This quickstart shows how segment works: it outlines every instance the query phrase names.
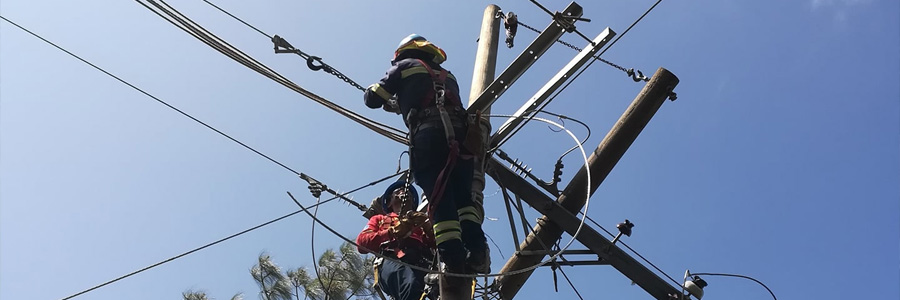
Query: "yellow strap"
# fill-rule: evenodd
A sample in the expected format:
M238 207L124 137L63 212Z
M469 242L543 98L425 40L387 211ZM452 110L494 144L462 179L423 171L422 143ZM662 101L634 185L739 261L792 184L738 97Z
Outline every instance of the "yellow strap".
M378 285L379 277L379 271L377 266L375 266L373 267L374 271L373 270L374 278L374 282L372 287L374 288Z

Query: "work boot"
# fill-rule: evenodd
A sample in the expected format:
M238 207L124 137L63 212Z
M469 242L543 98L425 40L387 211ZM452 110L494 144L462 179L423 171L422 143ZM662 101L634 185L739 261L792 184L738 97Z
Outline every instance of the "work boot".
M474 278L445 275L440 276L439 284L440 288L440 300L469 300L473 299ZM468 269L465 265L454 267L445 264L443 267L443 271L447 273L466 274L467 272L463 270L458 270L459 268Z
M474 247L477 249L471 249L468 253L466 260L466 266L468 270L475 273L486 274L490 274L491 270L490 250L486 242L485 244L484 242L483 247Z
M467 250L466 263L466 268L471 272L485 274L489 274L491 262L490 259L490 252L485 235L481 227L481 224L469 221L461 221L460 223L462 231L462 239Z

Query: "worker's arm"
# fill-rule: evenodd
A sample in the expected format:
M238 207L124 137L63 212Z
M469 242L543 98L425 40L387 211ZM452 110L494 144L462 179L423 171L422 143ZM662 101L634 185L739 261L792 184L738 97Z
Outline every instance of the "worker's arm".
M385 226L385 222L391 222L390 218L384 215L376 215L369 219L365 229L357 237L356 242L358 246L358 251L362 254L366 254L375 251L379 251L382 243L393 240L393 236L389 231L390 226Z
M380 108L397 93L402 77L400 63L393 65L386 73L384 77L377 83L370 85L366 90L364 96L364 100L367 107L372 108Z

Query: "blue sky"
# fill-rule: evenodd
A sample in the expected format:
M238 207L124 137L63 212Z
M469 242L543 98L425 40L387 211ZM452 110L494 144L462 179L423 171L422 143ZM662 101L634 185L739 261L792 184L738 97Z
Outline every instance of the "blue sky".
M608 229L627 218L636 224L633 235L623 240L671 276L680 279L684 271L747 274L767 284L780 299L900 299L900 33L900 3L882 0L724 1L669 1L664 1L604 55L605 59L650 73L662 66L679 76L678 100L664 105L594 195L587 214ZM0 299L59 299L296 210L285 192L290 190L305 204L315 203L302 181L283 169L7 23L0 20ZM348 191L394 172L403 146L384 138L224 57L133 1L6 1L0 2L0 14L279 161L338 190ZM267 33L281 35L298 48L322 59L364 86L383 76L397 41L412 32L426 36L448 52L446 67L455 73L464 92L469 90L479 28L486 2L472 1L219 1L215 3ZM261 252L266 251L283 267L312 266L312 256L341 242L301 214L278 222L83 295L75 299L178 299L186 289L204 290L219 300L242 291L247 299L256 299L258 290L247 272ZM172 5L214 33L314 93L378 121L402 128L400 117L364 107L360 92L328 74L309 71L298 56L274 53L267 38L200 1L172 1ZM546 109L587 122L593 131L585 149L591 152L642 87L614 68L595 62ZM540 178L549 179L555 159L573 145L570 138L533 121L502 148L528 164ZM646 293L610 266L563 268L584 298L651 299ZM577 52L556 44L494 104L493 113L511 114ZM620 33L656 1L581 1L590 23L578 23L578 30L593 38L607 26ZM502 198L491 180L486 190L487 231L494 241L494 269L498 271L514 249ZM709 276L705 299L768 299L765 289L748 280ZM551 270L541 267L518 294L521 299L578 299L562 278L554 293ZM320 207L319 216L344 235L355 236L366 222L353 207L333 201ZM502 1L494 3L519 15L522 22L542 30L551 19L529 1ZM498 75L537 34L520 27L515 49L499 48ZM568 155L563 177L564 185L582 164L577 155ZM352 197L365 204L384 189L384 185L358 191ZM541 1L549 10L562 10L568 1ZM587 132L572 121L564 123L580 138ZM587 43L572 33L562 39L580 47ZM540 216L527 208L529 221Z

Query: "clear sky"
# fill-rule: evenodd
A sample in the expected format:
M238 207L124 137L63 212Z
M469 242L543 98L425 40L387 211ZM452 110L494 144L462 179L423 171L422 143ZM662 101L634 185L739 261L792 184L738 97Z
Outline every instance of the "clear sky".
M588 215L608 229L627 218L636 224L633 235L623 240L678 281L685 271L744 274L766 283L780 299L900 299L900 20L900 3L887 0L810 0L776 1L669 0L664 1L602 57L649 75L664 66L680 78L677 101L666 102L590 201ZM305 184L291 173L6 22L0 20L0 299L59 299L297 210L285 192L290 191L305 204L315 203ZM133 1L85 1L7 0L0 2L0 14L300 172L313 176L332 188L347 191L395 172L402 147L225 57ZM365 86L383 76L398 40L411 33L423 34L448 52L446 67L456 74L465 95L469 91L481 18L488 1L212 1L270 35L277 34ZM248 271L263 250L284 268L312 265L312 256L341 243L302 213L83 295L75 299L179 299L186 289L202 290L220 300L242 291L247 299L256 299L258 290ZM269 39L199 0L170 3L212 32L311 91L349 109L399 128L400 117L364 107L361 93L328 73L310 71L297 55L274 54ZM583 121L593 130L584 148L591 152L643 86L608 65L594 63L546 108ZM538 177L549 180L555 159L574 144L569 137L532 122L502 148L512 156L526 161ZM584 299L651 299L644 291L608 265L563 268ZM493 106L494 114L511 114L577 53L556 44ZM607 26L620 33L656 1L581 1L590 23L578 23L578 30L593 38ZM493 268L498 271L515 249L501 197L489 179L486 230L493 240ZM707 276L706 299L769 299L767 291L749 280ZM578 299L561 275L557 294L550 268L540 268L518 295L523 299ZM342 234L354 237L366 222L355 208L335 201L321 206L318 216ZM527 0L495 2L505 11L515 11L523 23L543 30L551 18ZM498 74L538 35L520 27L514 49L499 48ZM566 157L562 184L566 184L582 163L575 153ZM354 199L367 204L387 183L353 193ZM565 125L581 139L587 130L568 120ZM587 41L568 33L562 39L582 48ZM550 10L562 10L568 2L544 0ZM539 216L528 207L529 221ZM585 249L577 242L569 249Z

